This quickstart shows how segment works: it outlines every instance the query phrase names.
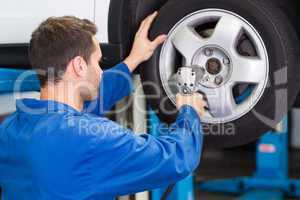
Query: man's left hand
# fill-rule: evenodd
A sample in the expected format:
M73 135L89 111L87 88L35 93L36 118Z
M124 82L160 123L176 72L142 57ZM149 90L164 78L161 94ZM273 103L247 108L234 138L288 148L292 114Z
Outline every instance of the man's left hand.
M149 40L148 35L151 25L158 13L157 11L156 11L143 20L135 36L135 37L132 49L129 56L124 60L124 63L129 67L130 71L134 71L138 65L147 60L152 56L156 48L166 40L167 36L165 35L160 35L158 36L152 41Z

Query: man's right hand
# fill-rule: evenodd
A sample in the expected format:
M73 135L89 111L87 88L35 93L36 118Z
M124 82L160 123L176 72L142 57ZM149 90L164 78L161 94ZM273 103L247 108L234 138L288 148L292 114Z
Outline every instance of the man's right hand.
M204 116L205 111L204 107L208 105L206 103L203 99L203 95L202 95L198 93L194 93L190 95L183 95L179 93L176 96L176 106L178 110L184 105L188 105L194 108L197 112L199 116L200 117Z

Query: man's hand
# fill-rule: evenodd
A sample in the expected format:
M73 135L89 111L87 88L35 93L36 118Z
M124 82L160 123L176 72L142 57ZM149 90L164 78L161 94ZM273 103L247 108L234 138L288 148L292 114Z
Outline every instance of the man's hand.
M181 95L179 92L176 96L176 106L178 110L184 105L188 105L194 108L197 112L200 118L201 117L203 116L205 111L204 107L208 105L206 103L203 99L203 96L200 94L199 93L195 93L191 95Z
M133 45L130 55L125 59L124 63L129 67L130 71L134 71L138 65L147 60L152 56L156 48L165 41L167 36L166 35L162 35L158 36L155 40L151 41L150 41L148 37L148 33L152 23L157 15L158 13L159 12L155 12L146 18L145 18L141 24L138 31L136 33Z

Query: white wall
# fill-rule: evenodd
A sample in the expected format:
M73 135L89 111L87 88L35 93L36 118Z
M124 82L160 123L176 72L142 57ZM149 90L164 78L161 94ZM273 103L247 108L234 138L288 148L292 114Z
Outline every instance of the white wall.
M108 16L109 10L110 0L95 0L95 21L94 21L98 27L98 32L97 37L100 42L105 43L103 42L108 42Z
M0 13L0 44L17 43L28 43L30 39L30 36L33 31L42 21L51 16L56 16L73 15L80 18L85 18L95 22L99 29L99 33L96 35L101 42L107 42L107 26L109 6L110 0L1 0Z

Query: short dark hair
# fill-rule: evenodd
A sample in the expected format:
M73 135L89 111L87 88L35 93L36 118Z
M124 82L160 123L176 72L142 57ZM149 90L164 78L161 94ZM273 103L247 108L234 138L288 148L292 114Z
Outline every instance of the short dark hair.
M89 63L91 54L96 50L93 41L93 37L97 32L97 28L94 23L86 19L81 19L71 16L64 16L62 17L51 17L41 23L37 29L32 33L29 48L29 58L32 68L37 70L40 83L42 87L46 85L49 78L55 82L61 80L61 76L65 71L68 64L75 56L82 56L87 63ZM52 73L49 73L49 69L51 69Z

